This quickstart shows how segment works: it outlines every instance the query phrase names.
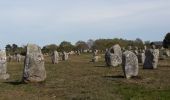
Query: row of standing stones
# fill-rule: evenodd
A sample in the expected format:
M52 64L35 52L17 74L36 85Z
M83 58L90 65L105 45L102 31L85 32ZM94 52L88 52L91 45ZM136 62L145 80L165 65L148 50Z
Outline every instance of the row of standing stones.
M136 50L132 51L131 48L131 46L129 50L123 50L123 52L122 53L121 47L117 44L115 45L108 50L106 51L105 56L105 61L107 66L115 66L113 67L120 65L122 65L123 73L124 71L124 76L128 79L134 76L136 76L138 75L139 67L139 63L142 63L143 65L143 69L156 69L158 64L159 57L160 53L159 55L159 49L156 49L154 45L152 45L152 48L148 49L146 49L146 46L144 50L141 50L140 54L139 52L138 54L138 49L136 46Z
M41 49L38 45L34 44L28 44L27 47L26 52L26 56L23 58L25 59L24 62L24 68L23 73L22 82L29 83L43 82L46 78L46 72L44 64L44 57L41 51ZM0 79L9 79L10 75L7 72L7 61L6 52L7 51L3 50L1 51L0 52ZM52 62L53 64L57 64L58 63L60 58L59 57L59 53L56 51L54 51L52 55ZM23 57L19 54L17 54L17 55L13 57L15 58L17 62L20 62ZM68 60L68 53L64 52L63 53L62 60ZM9 62L11 61L12 57L13 56L9 56Z
M105 61L107 66L117 66L122 64L124 74L127 79L131 78L132 76L136 76L138 75L139 67L139 63L140 61L143 65L143 68L146 69L153 69L157 68L158 61L159 55L159 50L154 48L156 47L153 45L154 46L150 49L146 49L146 46L139 55L137 48L136 49L133 53L130 46L129 50L123 50L123 53L121 47L117 44L115 45L106 51L105 56ZM27 50L24 63L24 68L22 81L27 83L32 82L41 82L45 80L46 78L46 71L44 65L44 58L40 47L34 44L28 44L27 46ZM0 51L0 79L7 79L9 78L9 74L7 72L7 65L6 52L4 51ZM56 51L54 51L52 55L52 62L53 64L57 64L59 62L60 56L59 58L59 53ZM94 56L92 60L93 62L97 62L99 57L97 56L98 51L96 50L95 49L93 56ZM62 60L68 60L68 53L64 52L63 51ZM16 57L18 62L20 61L21 57L18 53Z

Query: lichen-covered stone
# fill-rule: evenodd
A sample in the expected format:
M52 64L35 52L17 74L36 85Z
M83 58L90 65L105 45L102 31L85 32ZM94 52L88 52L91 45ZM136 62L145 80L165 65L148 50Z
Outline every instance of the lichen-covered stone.
M27 45L27 49L24 65L23 80L23 81L27 83L32 82L40 82L45 81L46 77L46 71L44 65L44 58L40 47L34 44L29 44Z
M123 54L122 63L122 65L125 77L128 79L132 77L133 76L137 76L138 74L139 67L138 66L138 61L137 57L133 52L129 51L125 51Z
M0 79L7 79L11 76L7 73L7 62L6 51L2 50L1 52L0 50Z
M55 50L52 54L52 63L54 64L58 64L59 62L59 53L56 51Z

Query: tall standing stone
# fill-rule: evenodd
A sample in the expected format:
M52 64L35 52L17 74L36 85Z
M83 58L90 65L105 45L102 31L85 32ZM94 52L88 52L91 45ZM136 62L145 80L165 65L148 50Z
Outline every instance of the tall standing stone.
M52 63L54 64L58 64L59 62L59 53L56 51L55 50L52 54Z
M138 74L139 67L138 66L138 61L137 57L133 52L129 51L125 51L123 54L122 63L122 65L125 77L128 79L132 77L133 76L137 76Z
M7 51L4 50L0 51L0 79L5 79L5 80L9 78L10 77L8 73L7 72L7 61L6 52Z
M45 80L46 78L46 71L44 65L44 58L40 47L34 44L29 44L27 45L27 49L24 65L23 80L23 81L27 83L32 82L41 82Z

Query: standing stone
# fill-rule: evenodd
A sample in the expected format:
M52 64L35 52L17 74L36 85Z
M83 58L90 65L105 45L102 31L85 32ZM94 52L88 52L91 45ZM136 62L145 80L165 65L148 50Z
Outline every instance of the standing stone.
M117 44L115 45L111 48L111 49L113 53L117 55L121 58L122 58L122 54L121 47Z
M106 66L111 66L111 55L110 50L106 49L105 58Z
M144 69L156 69L157 67L159 55L159 50L157 49L148 49L150 50L146 50L145 53L145 58L146 56L144 64Z
M131 51L132 50L132 46L128 46L128 50Z
M170 52L167 48L165 51L165 55L168 57L170 57Z
M52 63L54 64L58 64L59 62L59 55L57 51L54 51L52 55Z
M17 54L16 57L17 62L20 62L21 60L21 55L19 54Z
M121 64L122 63L122 59L121 58L123 57L118 56L120 55L114 54L111 53L110 57L111 63L110 61L111 66L115 67Z
M98 50L94 50L93 55L92 62L98 62L99 57L98 56Z
M12 57L9 53L8 58L8 62L11 62L12 58Z
M67 54L64 50L64 52L62 52L62 60L66 61L67 59L68 61L68 52Z
M46 78L46 71L44 65L44 58L40 47L34 44L29 44L27 45L27 49L24 65L23 80L23 81L27 83L32 82L41 82L45 80Z
M139 52L137 56L138 58L138 62L144 64L145 58L145 51L143 50L141 50L140 54Z
M164 48L163 47L158 51L160 51L159 54L159 59L161 60L165 60L167 56L166 57L166 52Z
M117 44L115 45L110 49L111 54L110 58L111 56L110 60L111 58L111 64L110 62L111 66L117 67L115 66L117 66L121 64L122 64L122 54L121 47Z
M2 50L1 52L0 50L0 79L5 79L5 80L9 78L10 77L8 73L7 72L7 62L6 51Z
M124 74L127 79L131 78L133 76L137 76L138 74L139 67L138 66L138 61L137 57L133 52L129 51L125 51L123 54L122 63Z
M147 46L145 44L144 49L145 50L147 50Z
M138 49L138 47L135 47L134 53L137 55L139 54Z

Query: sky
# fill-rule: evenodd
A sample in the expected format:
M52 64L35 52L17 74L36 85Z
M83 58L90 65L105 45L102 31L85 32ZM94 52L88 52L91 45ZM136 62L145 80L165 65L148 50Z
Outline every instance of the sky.
M34 43L43 46L49 44L59 44L63 41L69 41L73 43L73 44L79 40L87 41L88 39L111 38L121 38L131 40L135 40L136 38L140 38L145 41L149 40L152 41L162 41L167 32L170 32L170 0L0 0L0 48L4 48L8 44L13 44L24 45L28 43Z

